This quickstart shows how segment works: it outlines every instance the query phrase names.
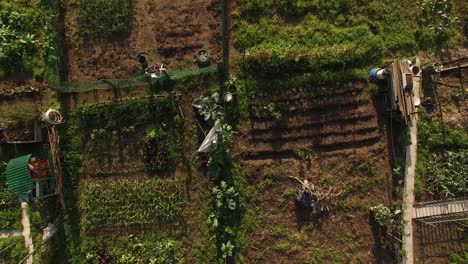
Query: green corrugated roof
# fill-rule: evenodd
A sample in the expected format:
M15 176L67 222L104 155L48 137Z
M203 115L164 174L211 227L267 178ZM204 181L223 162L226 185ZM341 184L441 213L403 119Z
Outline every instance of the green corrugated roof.
M29 172L28 165L29 160L31 156L31 154L23 156L10 160L7 166L6 171L8 189L13 193L17 195L27 193L34 189L34 185Z

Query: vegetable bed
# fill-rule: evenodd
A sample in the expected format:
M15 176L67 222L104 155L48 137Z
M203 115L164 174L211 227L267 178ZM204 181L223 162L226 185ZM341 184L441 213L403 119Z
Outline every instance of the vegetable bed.
M158 230L164 230L164 226L174 228L181 224L183 219L185 204L184 188L180 181L172 179L151 179L129 180L125 180L94 182L88 183L83 190L79 204L80 209L84 212L82 216L82 227L85 232L95 234L110 229L113 233L117 229L147 229L156 226Z

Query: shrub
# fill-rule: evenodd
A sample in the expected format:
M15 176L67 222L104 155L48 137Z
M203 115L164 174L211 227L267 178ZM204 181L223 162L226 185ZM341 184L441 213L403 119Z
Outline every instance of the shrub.
M74 113L78 121L80 128L90 130L96 128L112 128L119 127L130 124L134 124L139 122L156 121L163 122L169 124L175 123L177 125L180 123L175 119L178 114L177 106L177 102L170 98L149 98L151 99L130 100L120 103L113 103L96 105L88 107L79 107Z
M0 238L0 258L2 261L2 263L18 263L18 261L24 258L28 253L28 252L24 245L24 240L23 236L15 236L17 237L5 238Z
M451 254L449 259L451 264L459 264L468 263L468 251L464 251L458 254L456 253Z
M4 77L12 73L18 73L22 72L28 74L35 73L36 76L41 76L45 66L45 49L48 47L49 43L42 30L45 26L45 22L41 17L39 13L31 8L23 1L10 1L5 2L0 2L0 71ZM41 8L37 6L34 8Z
M293 188L288 188L290 189L285 190L282 195L283 198L288 199L293 197L297 195L298 191L297 190Z
M421 6L421 13L419 22L421 26L418 32L420 47L426 49L433 47L445 47L450 37L454 34L453 29L453 24L456 22L457 18L452 16L452 8L451 1L443 0L445 1L433 0L423 0Z
M393 223L393 216L389 208L388 208L381 204L379 204L379 205L371 207L370 210L372 213L372 215L377 224L379 224L381 226L386 226L392 223Z
M82 38L87 40L95 38L109 38L124 34L128 34L131 28L132 12L132 6L131 1L127 0L80 0L76 20L77 21L78 33Z
M175 138L165 131L167 127L163 126L163 127L156 130L152 129L148 130L146 136L143 140L144 144L143 149L145 166L148 174L150 176L165 174L171 170L175 165L175 159L177 148L177 139Z
M429 168L429 172L427 176L427 180L428 188L434 193L442 195L446 197L451 196L462 196L468 194L468 178L465 176L468 175L468 151L462 151L464 150L456 152L448 151L441 155L441 160L436 162L435 154L433 159L428 162Z

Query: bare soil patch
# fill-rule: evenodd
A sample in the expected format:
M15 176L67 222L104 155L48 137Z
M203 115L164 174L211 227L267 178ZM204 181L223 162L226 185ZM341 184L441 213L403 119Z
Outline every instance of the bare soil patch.
M137 52L148 52L151 56L149 63L162 62L168 69L192 67L195 52L202 47L209 50L214 61L219 60L221 55L220 22L220 1L208 0L191 1L187 0L177 1L164 0L160 1L134 0L133 7L132 29L129 36L123 36L119 39L94 41L89 43L81 43L76 36L76 27L75 23L76 11L76 6L67 6L65 18L68 56L68 80L75 81L86 79L109 78L123 78L133 76L139 73L139 65L136 59Z

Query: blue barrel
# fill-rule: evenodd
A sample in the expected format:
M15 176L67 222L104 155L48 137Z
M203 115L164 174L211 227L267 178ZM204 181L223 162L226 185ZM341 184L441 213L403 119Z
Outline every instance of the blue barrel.
M371 68L370 75L370 80L373 82L377 82L380 80L377 77L377 72L382 69L378 68L373 68L372 70Z

